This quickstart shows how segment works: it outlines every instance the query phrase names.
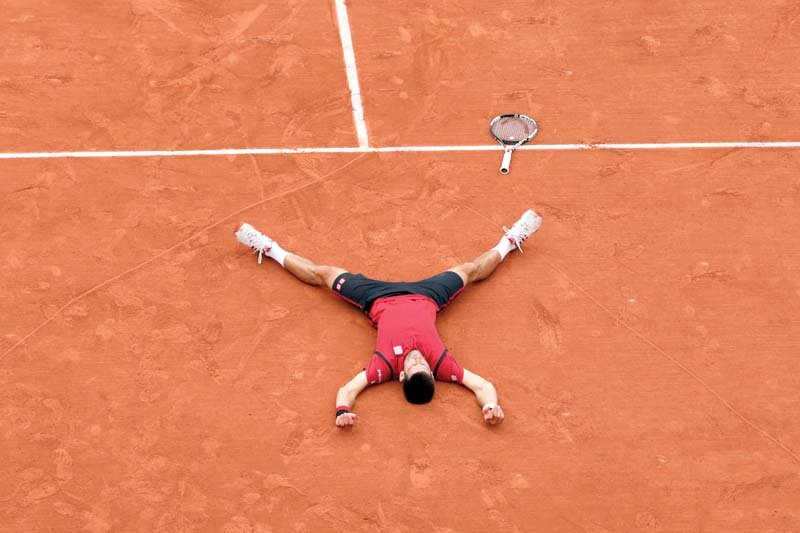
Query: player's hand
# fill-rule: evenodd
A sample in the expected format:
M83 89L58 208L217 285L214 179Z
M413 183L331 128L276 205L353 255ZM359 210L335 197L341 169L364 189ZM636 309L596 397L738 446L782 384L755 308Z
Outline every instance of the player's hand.
M496 425L502 423L504 417L504 413L500 405L486 405L483 410L483 415L485 422L491 425Z
M336 426L342 428L348 428L354 425L358 416L355 413L349 412L347 413L343 413L336 417Z

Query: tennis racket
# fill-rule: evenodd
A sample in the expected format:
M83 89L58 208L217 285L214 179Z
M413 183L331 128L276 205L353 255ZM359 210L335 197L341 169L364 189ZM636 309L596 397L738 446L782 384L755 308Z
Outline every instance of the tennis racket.
M538 131L538 127L536 121L532 118L525 115L517 114L506 114L495 117L490 124L490 133L504 149L504 153L500 169L501 174L506 174L509 172L512 153L518 147L534 138Z

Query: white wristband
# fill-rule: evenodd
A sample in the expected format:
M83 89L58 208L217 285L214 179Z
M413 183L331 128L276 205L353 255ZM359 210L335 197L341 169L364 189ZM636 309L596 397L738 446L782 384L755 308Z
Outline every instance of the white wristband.
M487 407L490 411L491 410L495 408L495 405L491 403L488 403L483 406L482 410L484 413L487 411Z

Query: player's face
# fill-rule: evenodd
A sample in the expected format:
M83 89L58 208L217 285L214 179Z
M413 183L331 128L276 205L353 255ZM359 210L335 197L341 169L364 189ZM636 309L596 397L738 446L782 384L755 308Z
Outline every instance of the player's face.
M430 367L421 352L417 350L413 350L407 354L404 363L404 378L402 375L400 380L406 379L418 372L426 372L431 373Z

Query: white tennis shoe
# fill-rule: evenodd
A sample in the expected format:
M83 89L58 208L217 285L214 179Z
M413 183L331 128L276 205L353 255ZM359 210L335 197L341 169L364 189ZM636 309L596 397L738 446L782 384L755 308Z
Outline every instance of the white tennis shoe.
M261 264L263 255L269 252L273 245L273 240L268 237L257 230L249 224L242 222L235 231L235 236L239 242L251 248L259 254L258 263Z
M513 244L522 252L521 244L532 234L538 230L542 222L542 217L533 211L529 209L521 216L519 220L514 223L510 229L504 226L503 229L508 240Z

